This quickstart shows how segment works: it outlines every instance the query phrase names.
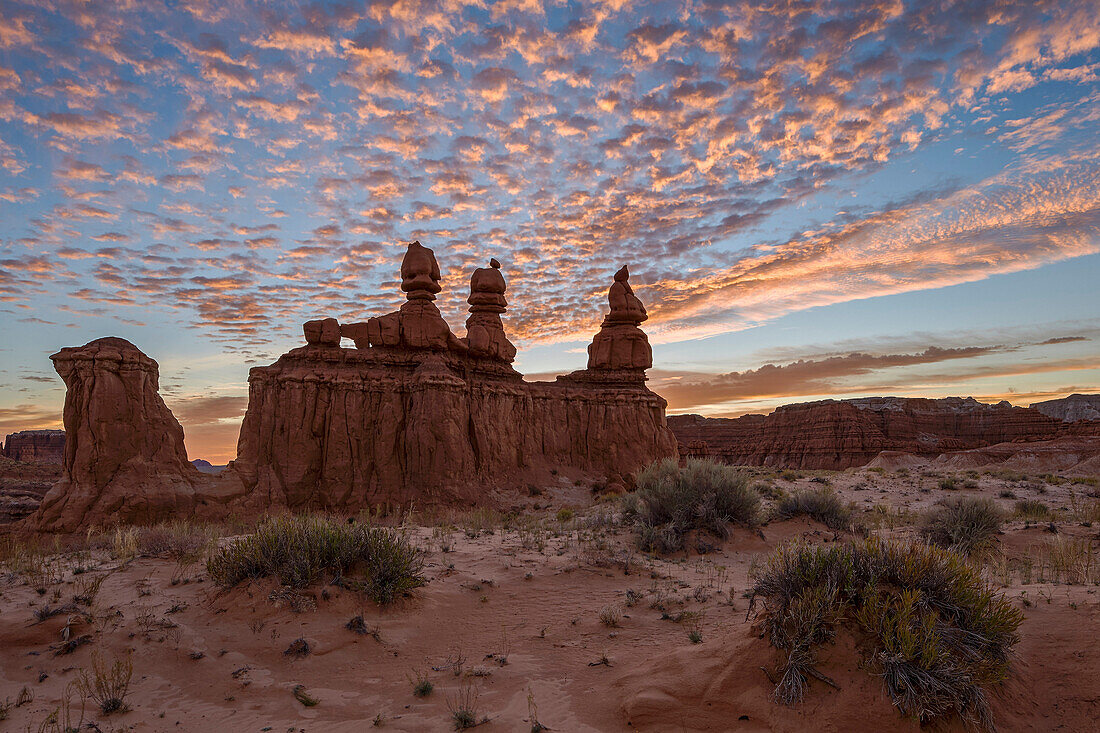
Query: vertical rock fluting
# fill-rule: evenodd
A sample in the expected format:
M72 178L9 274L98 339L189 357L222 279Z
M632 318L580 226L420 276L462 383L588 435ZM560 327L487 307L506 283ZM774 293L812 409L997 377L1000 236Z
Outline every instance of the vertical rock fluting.
M636 327L646 315L625 280L625 267L616 277L604 330L628 327L630 334L605 333L614 353L632 355L626 360L597 361L597 366L551 382L528 383L509 365L516 355L499 316L506 307L504 279L495 260L475 272L471 282L471 312L466 339L453 337L431 300L439 290L439 268L431 251L414 242L402 263L402 287L409 300L398 312L339 327L340 333L356 342L357 349L338 348L317 337L321 321L307 324L307 345L290 351L272 365L251 369L249 402L233 467L251 493L244 500L258 506L353 510L380 503L478 503L490 488L520 486L549 477L553 469L573 469L601 479L627 482L634 471L657 458L676 455L676 442L665 422L665 401L645 387L644 370L651 360L644 334Z
M195 507L195 485L202 476L187 460L182 428L158 394L158 364L125 339L110 337L95 340L82 347L66 348L51 357L67 388L63 417L66 436L63 473L60 481L46 494L37 512L28 519L30 524L44 530L69 531L93 524L158 521Z

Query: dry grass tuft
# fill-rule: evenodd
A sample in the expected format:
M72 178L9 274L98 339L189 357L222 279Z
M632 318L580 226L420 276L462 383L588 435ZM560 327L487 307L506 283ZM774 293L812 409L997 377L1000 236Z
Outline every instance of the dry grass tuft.
M682 468L675 459L664 459L644 468L636 477L637 490L623 499L623 521L634 525L642 550L670 553L683 549L685 534L692 530L703 530L723 539L729 535L728 524L754 525L758 520L760 500L758 493L749 486L749 473L709 460L688 459Z

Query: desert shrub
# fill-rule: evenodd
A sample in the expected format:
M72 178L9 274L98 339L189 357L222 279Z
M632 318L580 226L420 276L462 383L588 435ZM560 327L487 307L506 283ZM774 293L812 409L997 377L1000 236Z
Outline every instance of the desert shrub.
M806 515L835 530L846 529L851 525L851 509L844 503L836 492L826 487L816 489L797 491L777 502L772 508L771 517L778 520L788 519L797 516Z
M934 508L925 516L921 531L923 536L931 543L947 548L954 548L966 553L988 543L1000 529L1003 521L1002 512L991 499L975 497L964 497L945 502Z
M81 671L77 681L78 689L82 695L95 701L105 715L129 709L126 700L133 669L132 658L128 653L125 657L116 659L109 669L97 654L92 657L92 671Z
M623 499L623 519L635 525L640 546L645 550L672 552L682 549L685 534L693 529L707 531L722 539L728 537L728 522L750 525L756 524L760 501L759 494L749 487L749 474L710 460L688 459L682 468L675 459L664 459L648 466L636 476L637 490Z
M203 555L214 539L209 527L195 526L185 521L173 521L139 529L137 540L138 551L144 556L165 557L183 563L197 562Z
M870 668L883 678L886 691L902 714L926 721L955 713L969 723L992 726L986 688L1004 681L1008 674L1011 647L1018 641L1017 629L1022 620L1022 613L984 582L979 573L958 553L931 546L891 542L873 537L858 543L824 548L797 543L780 547L752 577L754 583L748 592L750 614L761 604L758 616L771 643L784 654L774 697L787 705L800 701L810 676L833 683L815 669L815 647L833 640L842 626L864 641Z
M768 481L764 481L753 484L752 489L758 493L763 498L773 500L777 500L785 497L789 494L785 490Z
M396 530L359 524L351 525L321 516L285 516L267 520L252 534L235 540L218 551L207 561L207 568L213 581L230 588L247 579L276 576L283 585L298 589L307 586L327 573L349 587L363 589L375 602L386 603L426 582L422 574L424 562L421 552Z
M1017 516L1027 519L1044 519L1050 516L1051 512L1049 507L1043 502L1035 499L1023 499L1016 502L1014 508Z
M939 488L945 490L956 490L960 487L955 477L945 477L939 481Z

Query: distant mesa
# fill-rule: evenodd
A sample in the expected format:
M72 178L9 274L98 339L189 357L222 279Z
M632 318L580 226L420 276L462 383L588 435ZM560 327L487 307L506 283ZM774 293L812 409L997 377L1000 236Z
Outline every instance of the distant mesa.
M11 460L29 463L62 464L63 459L65 440L65 430L26 430L6 435L0 455Z
M123 338L104 338L51 356L66 386L63 478L52 488L27 524L41 530L72 531L94 524L155 522L184 514L202 518L285 509L357 511L376 505L489 505L536 482L586 480L603 485L628 485L638 467L677 453L676 440L665 421L666 401L647 388L645 372L653 363L648 341L638 326L647 314L630 287L625 266L617 273L608 295L610 310L589 349L589 367L551 382L528 382L512 366L517 353L505 330L507 282L495 258L471 275L465 337L455 336L433 301L443 286L433 251L413 241L401 261L401 287L406 299L397 311L344 325L333 318L319 318L303 324L305 343L268 366L252 368L249 377L249 400L239 436L237 458L219 473L207 461L187 461L181 427L158 394L159 369L155 362Z
M987 404L971 398L950 397L941 399L876 397L845 400L828 400L782 406L769 415L747 415L737 418L708 418L697 415L670 415L667 422L677 437L682 455L706 455L734 465L754 465L780 468L840 470L872 464L881 454L889 454L895 462L925 463L965 451L983 449L1000 444L1031 444L1043 441L1062 441L1068 451L1055 467L1051 455L1057 446L1049 446L1033 460L1050 464L1049 470L1070 470L1079 466L1082 472L1094 472L1089 461L1100 454L1100 422L1067 423L1032 409L1013 406L1006 402ZM1007 460L1004 451L975 453L965 460L992 463Z

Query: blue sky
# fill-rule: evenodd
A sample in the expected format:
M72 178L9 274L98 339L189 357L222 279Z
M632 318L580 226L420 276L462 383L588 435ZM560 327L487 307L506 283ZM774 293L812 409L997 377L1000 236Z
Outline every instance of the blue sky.
M506 2L332 3L175 2L0 2L0 310L6 326L0 352L0 431L59 425L63 390L47 355L107 334L128 338L160 362L163 394L184 425L191 454L219 462L232 458L250 368L300 344L302 321L327 314L350 322L392 310L401 300L395 281L403 243L416 238L435 250L444 272L443 313L461 333L469 273L495 256L511 282L506 327L521 349L517 367L535 378L578 368L601 316L611 272L629 262L635 289L651 311L645 327L656 347L651 383L677 412L735 415L808 399L876 394L971 395L1023 404L1074 391L1100 391L1097 278L1100 265L1100 18L1093 2L792 2L783 4Z

